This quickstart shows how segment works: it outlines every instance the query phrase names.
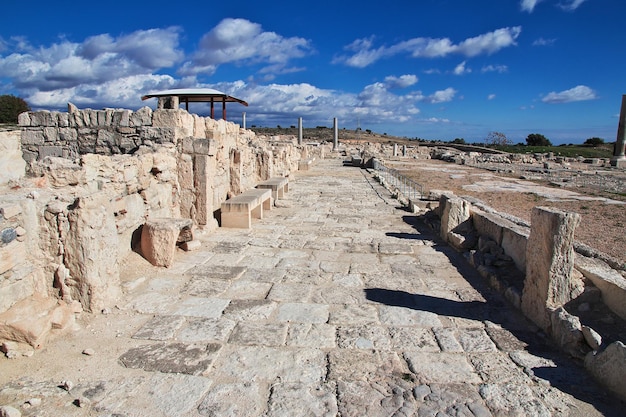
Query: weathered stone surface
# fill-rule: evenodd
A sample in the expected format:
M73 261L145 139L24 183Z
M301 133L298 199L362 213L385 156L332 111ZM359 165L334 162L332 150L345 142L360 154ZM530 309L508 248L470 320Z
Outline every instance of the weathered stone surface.
M576 284L571 278L574 263L573 256L574 231L580 220L580 216L575 213L567 213L553 208L541 207L535 207L532 212L531 221L531 230L528 241L526 259L533 259L527 266L525 283L522 295L522 309L525 315L537 324L541 329L549 329L551 322L546 308L556 308L571 300Z
M327 305L319 304L295 303L284 303L279 307L277 315L277 320L282 321L304 323L325 323L328 321L329 313L329 308Z
M236 349L230 349L221 353L214 366L217 375L221 375L246 381L256 381L273 382L280 376L282 382L290 382L315 383L321 381L326 372L326 364L325 353L318 349L284 349L273 347L242 346Z
M261 346L281 346L285 344L287 332L287 325L285 324L272 323L268 324L256 323L239 323L233 330L229 339L229 343L238 345Z
M264 387L257 383L249 382L237 383L217 384L211 387L211 388L198 407L198 413L203 416L221 416L228 417L251 416L260 416L267 406L267 398L269 394Z
M304 347L316 347L329 349L336 347L336 327L328 324L292 323L288 327L287 346Z
M65 241L64 261L72 279L68 284L72 300L78 300L86 311L100 311L119 298L120 292L118 253L119 242L113 214L103 205L87 199L80 202L77 208L68 212L67 219L70 225Z
M470 204L465 200L451 195L445 194L440 197L441 221L441 225L440 234L441 238L447 241L449 232L455 231L459 228L469 227L470 215Z
M398 326L402 326L435 327L441 326L442 324L436 314L428 311L415 310L410 308L383 305L379 307L380 320L383 324Z
M22 157L21 150L21 133L18 129L14 131L0 131L0 166L3 167L0 173L0 185L6 184L12 180L17 180L21 178L25 175L26 163Z
M338 414L337 401L335 395L336 388L333 383L329 383L321 385L294 383L279 383L272 386L271 394L268 403L267 417L308 416L306 415L333 417Z
M219 319L203 318L186 318L186 324L181 329L178 336L179 340L186 343L204 342L225 342L236 325L236 322L223 318Z
M610 309L622 318L626 320L626 279L617 271L611 268L605 263L600 260L581 256L577 256L575 260L575 265L576 269L582 272L584 276L592 281L595 286L599 288L602 293L602 300Z
M143 346L132 349L123 354L120 358L120 362L126 367L166 373L179 373L191 375L201 375L208 370L220 349L221 345L212 343L206 344L162 343L158 343Z
M141 236L141 250L144 257L153 265L168 267L172 264L177 243L181 234L185 233L185 229L190 230L193 222L189 219L158 218L148 220L143 226Z
M480 386L480 394L489 408L497 415L530 415L540 417L548 417L552 415L545 405L535 396L530 388L524 385L514 384L485 384Z
M421 381L428 383L439 383L443 384L460 383L480 383L481 379L475 372L473 367L467 361L465 355L453 353L406 352L405 357L411 372L417 374Z
M196 317L219 318L226 307L229 303L229 300L214 298L189 297L177 304L177 308L172 311L172 314L179 315Z
M626 346L620 341L611 344L602 351L597 353L593 352L588 353L585 359L585 368L608 388L622 397L626 399L626 386L623 378L626 373Z
M156 316L150 320L133 335L133 338L140 339L145 339L159 341L164 341L173 338L177 331L185 322L185 318L180 316Z

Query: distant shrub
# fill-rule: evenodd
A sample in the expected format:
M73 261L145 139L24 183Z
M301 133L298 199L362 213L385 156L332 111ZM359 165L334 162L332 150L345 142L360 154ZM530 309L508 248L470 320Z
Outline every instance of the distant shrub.
M534 134L529 134L526 139L527 145L532 146L552 146L552 144L549 139L547 139L544 135L536 133L532 133Z
M605 144L605 143L604 139L597 137L591 137L593 138L588 138L584 143L584 145L591 146L595 147L598 146Z
M11 95L0 95L0 123L17 123L19 114L31 110L29 106L24 99Z

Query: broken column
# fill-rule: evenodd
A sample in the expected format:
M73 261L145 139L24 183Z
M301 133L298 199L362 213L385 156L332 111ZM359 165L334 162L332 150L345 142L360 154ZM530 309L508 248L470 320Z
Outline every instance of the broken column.
M526 272L521 304L522 312L543 330L551 329L550 311L566 303L571 300L577 287L576 283L572 278L572 273L574 262L574 231L580 221L580 215L576 213L570 213L547 207L535 207L532 212L531 219L531 230L528 240L526 257L527 261Z
M302 145L303 137L303 132L302 117L299 117L298 120L298 145Z
M622 95L622 101L619 122L617 136L614 150L614 154L611 160L611 165L620 168L626 168L626 158L625 154L626 140L626 95Z

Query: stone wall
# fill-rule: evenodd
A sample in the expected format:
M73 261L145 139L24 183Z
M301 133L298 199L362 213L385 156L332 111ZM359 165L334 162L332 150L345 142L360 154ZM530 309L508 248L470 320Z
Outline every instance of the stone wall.
M563 212L552 208L534 207L530 227L517 219L496 212L485 206L479 207L459 197L444 192L439 201L439 225L434 227L446 242L465 253L468 260L494 288L498 290L567 353L584 361L586 367L597 379L623 398L626 398L626 389L622 382L626 374L626 348L621 340L616 340L615 334L607 333L605 323L608 319L619 329L624 328L626 318L626 276L603 260L604 256L574 242L574 232L580 220L579 214Z
M289 139L270 140L226 121L200 117L179 109L159 109L154 111L146 107L134 112L126 109L81 110L69 104L69 112L31 112L20 114L19 121L22 130L0 136L0 146L5 147L16 172L0 176L0 217L2 237L0 249L0 341L12 340L40 347L53 330L68 327L75 312L82 310L99 312L114 305L120 294L120 262L137 246L140 228L149 218L184 218L193 220L194 228L209 231L219 226L219 208L223 201L273 176L288 176L296 168L304 150ZM52 316L68 318L58 323ZM33 315L42 318L36 324Z

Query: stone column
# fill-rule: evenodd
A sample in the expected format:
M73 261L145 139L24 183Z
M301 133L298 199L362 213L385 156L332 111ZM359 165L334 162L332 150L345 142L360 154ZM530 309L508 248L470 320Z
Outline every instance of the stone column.
M523 313L543 330L550 330L550 321L549 310L563 305L572 299L572 295L576 286L572 278L572 273L574 262L574 231L580 221L580 215L576 213L570 213L547 207L536 207L532 210L530 235L528 239L526 257L526 274L522 296L521 306Z
M398 156L398 144L394 143L393 148L393 155L394 157Z
M333 143L333 151L336 151L338 147L338 128L337 117L333 118Z
M406 157L407 153L407 146L405 145L403 145L402 150L402 156L405 157Z
M246 112L243 112L242 115L242 128L245 129L246 129Z
M298 120L298 145L302 145L303 139L303 132L302 117L299 117Z
M626 95L623 95L622 98L621 108L617 136L614 150L614 154L611 160L611 165L622 168L626 166L626 158L625 154L626 140Z

